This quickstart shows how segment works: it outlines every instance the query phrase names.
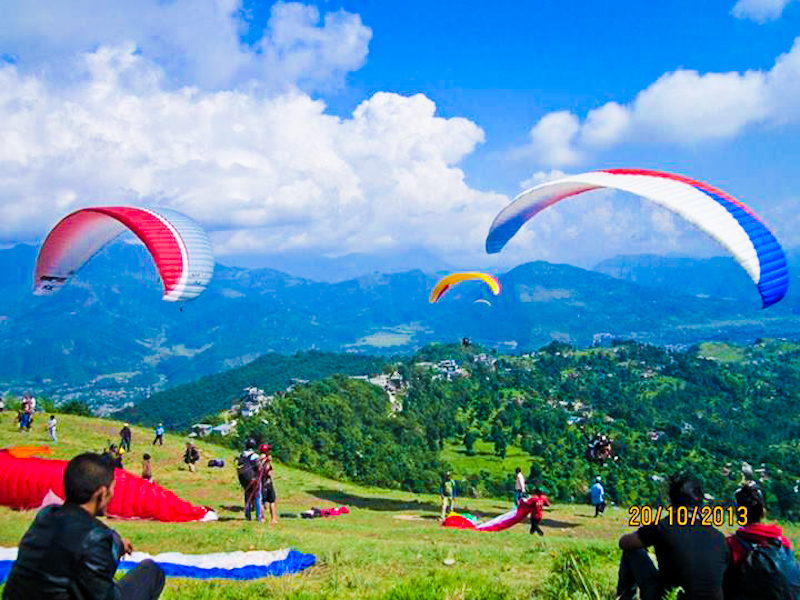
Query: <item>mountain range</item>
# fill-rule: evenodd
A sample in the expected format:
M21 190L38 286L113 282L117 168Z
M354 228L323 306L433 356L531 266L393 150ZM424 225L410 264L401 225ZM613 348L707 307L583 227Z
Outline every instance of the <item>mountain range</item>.
M762 311L755 286L731 258L700 259L647 256L620 257L600 263L594 270L541 262L526 263L498 276L504 291L495 298L481 284L471 283L454 288L436 305L428 304L428 293L442 272L416 270L392 273L374 273L339 282L313 281L276 270L235 268L217 265L212 282L201 297L184 305L162 302L160 280L144 247L119 242L104 249L54 297L35 297L30 292L37 249L23 244L0 251L0 393L35 391L62 400L77 397L107 411L164 389L244 364L266 353L288 354L311 349L379 355L408 353L432 341L453 341L466 337L506 352L522 352L558 339L582 347L617 337L682 348L707 339L749 343L759 337L800 337L800 296L793 293L776 306ZM790 264L798 264L799 252L790 253Z

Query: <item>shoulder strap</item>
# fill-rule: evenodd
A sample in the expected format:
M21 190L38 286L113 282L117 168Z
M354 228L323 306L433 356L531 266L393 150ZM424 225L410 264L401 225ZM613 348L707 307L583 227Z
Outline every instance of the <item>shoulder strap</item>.
M736 540L749 554L753 549L753 544L748 541L737 532L733 536Z

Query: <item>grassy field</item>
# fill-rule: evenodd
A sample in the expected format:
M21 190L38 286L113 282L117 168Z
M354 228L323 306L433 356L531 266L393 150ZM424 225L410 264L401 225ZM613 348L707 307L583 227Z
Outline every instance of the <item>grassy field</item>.
M170 578L162 598L187 600L264 598L297 599L339 598L350 599L514 599L611 598L619 555L615 541L626 530L627 511L611 507L604 518L595 519L589 506L555 505L544 521L545 537L531 536L523 524L499 534L442 529L436 521L440 508L438 497L362 487L333 481L278 465L276 471L279 512L300 512L314 506L322 507L346 504L353 513L335 518L307 520L285 518L276 526L245 522L233 465L234 451L199 442L204 457L196 474L186 471L181 459L185 438L167 434L164 447L151 447L152 431L134 428L133 446L125 467L138 474L142 451L153 454L155 480L192 502L213 507L221 515L218 522L183 524L110 520L108 524L130 539L136 549L152 553L171 551L194 553L256 549L267 550L290 547L317 555L317 565L301 574L246 583L220 581L200 582ZM55 458L67 458L86 450L101 450L110 440L115 441L121 422L58 415L60 443L55 448ZM10 413L0 413L0 447L47 442L43 417L38 417L31 434L17 433ZM0 546L15 547L34 515L0 507ZM460 499L457 508L486 518L510 509L507 501L487 499ZM223 469L205 468L206 458L223 457L228 465ZM788 535L797 537L799 528L791 527ZM570 589L589 590L584 595L571 593ZM448 557L456 561L450 567L443 563Z
M516 467L520 467L527 476L531 460L530 455L516 447L508 446L505 458L498 457L495 453L493 444L479 439L474 446L474 455L469 457L463 444L446 444L441 458L452 466L454 476L460 479L468 475L484 471L495 477L505 477L513 481Z
M700 345L700 350L699 355L703 357L717 360L722 362L741 363L746 360L746 354L744 348L722 342L705 342Z

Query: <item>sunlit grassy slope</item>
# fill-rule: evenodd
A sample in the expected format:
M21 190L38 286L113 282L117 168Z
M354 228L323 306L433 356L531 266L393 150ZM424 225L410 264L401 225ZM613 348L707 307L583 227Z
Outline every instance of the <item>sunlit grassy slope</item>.
M133 447L125 466L137 474L143 451L153 454L155 480L188 500L213 507L220 514L219 522L182 524L109 520L109 524L132 541L136 549L151 552L177 551L191 553L291 547L317 555L318 565L299 575L243 583L218 581L208 582L170 579L162 599L343 598L436 598L540 598L554 558L570 548L580 548L592 554L594 583L609 597L616 574L616 538L627 530L625 510L610 508L603 519L594 519L589 506L556 505L544 521L545 538L532 537L524 524L499 534L442 529L436 521L440 507L438 497L371 488L336 482L278 465L276 477L280 513L296 513L314 506L348 505L353 513L339 517L309 520L283 518L277 527L244 521L239 488L235 478L232 450L198 442L204 457L195 475L185 470L181 459L185 438L167 434L164 447L151 447L152 431L134 427ZM58 415L60 443L55 447L55 458L67 458L86 450L101 450L110 440L116 441L120 422ZM41 415L30 434L16 433L12 414L0 412L0 447L48 442ZM0 546L16 546L34 514L0 508ZM458 508L484 517L508 511L508 502L489 499L460 499ZM219 456L227 461L224 469L206 468L206 459ZM445 558L456 559L452 567L444 564ZM799 531L793 526L789 533L794 538Z

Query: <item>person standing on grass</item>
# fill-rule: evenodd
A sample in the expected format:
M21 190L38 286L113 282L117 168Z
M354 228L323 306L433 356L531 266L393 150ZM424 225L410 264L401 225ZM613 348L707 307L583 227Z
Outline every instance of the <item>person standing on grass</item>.
M273 478L273 469L271 453L271 446L268 444L262 444L260 448L261 455L260 459L260 463L262 486L262 499L264 504L268 507L270 515L270 524L278 524L276 505L276 496Z
M130 428L128 423L125 423L123 427L119 432L120 436L120 447L125 449L126 452L130 452L131 443L132 437L132 432Z
M152 482L153 475L152 472L151 455L145 452L142 459L142 477L145 481Z
M516 467L515 488L515 505L518 506L523 497L525 497L527 490L525 478L522 472L520 467Z
M59 506L50 506L40 510L19 544L17 559L12 567L2 595L2 600L158 600L165 583L164 571L150 559L143 561L117 582L114 577L121 557L133 551L132 544L97 518L103 516L114 494L114 468L103 456L93 453L84 453L70 460L65 470L63 478L66 502Z
M155 430L155 437L153 441L152 445L163 445L164 439L165 430L162 423L159 423Z
M454 511L454 502L457 495L457 490L456 483L452 478L449 470L445 475L443 482L440 488L440 492L442 500L442 509L441 520L444 521L448 513Z
M57 423L56 417L54 415L50 415L49 420L46 427L48 431L50 438L53 443L57 443L57 433L56 429Z
M597 476L595 483L590 487L591 501L595 508L595 517L601 516L603 514L606 504L604 499L605 493L604 487L601 482L601 476Z
M248 439L245 448L237 458L237 476L244 493L245 517L250 522L253 509L256 514L256 518L259 522L263 522L262 485L262 479L260 475L260 461L258 455L255 451L256 445L256 441L252 439Z
M545 494L545 490L538 486L534 490L534 494L525 500L525 503L531 506L530 521L531 527L530 534L537 533L542 537L544 533L540 526L543 519L544 508L552 505L549 499Z

